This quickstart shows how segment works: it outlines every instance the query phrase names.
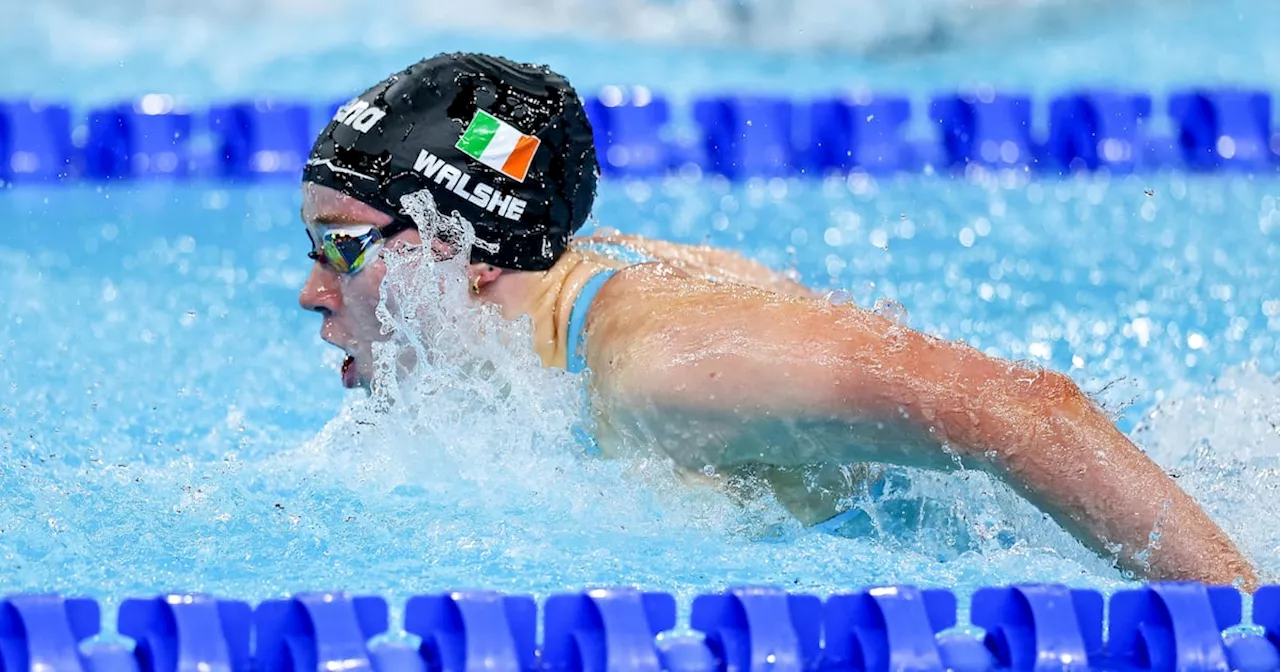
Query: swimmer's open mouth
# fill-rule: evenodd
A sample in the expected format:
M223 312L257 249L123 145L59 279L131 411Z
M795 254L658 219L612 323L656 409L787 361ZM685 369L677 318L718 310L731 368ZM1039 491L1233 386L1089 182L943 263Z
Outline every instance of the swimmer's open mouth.
M347 355L344 360L341 366L341 374L344 387L349 388L353 388L358 384L355 360L352 355Z
M358 369L354 354L346 347L332 339L322 336L322 339L327 343L341 350L345 356L340 367L340 373L344 387L351 388L357 386L359 382L358 377Z

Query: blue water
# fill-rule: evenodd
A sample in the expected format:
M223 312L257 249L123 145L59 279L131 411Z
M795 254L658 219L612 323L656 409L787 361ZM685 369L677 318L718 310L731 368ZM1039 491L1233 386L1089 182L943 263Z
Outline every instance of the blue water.
M8 261L0 286L0 590L59 590L105 600L172 589L210 591L251 600L307 589L339 588L391 597L471 585L536 593L620 582L689 595L747 581L821 593L875 583L902 582L967 589L1012 581L1056 581L1111 590L1129 580L983 474L903 473L909 485L866 510L893 533L850 540L807 533L765 497L739 509L722 496L681 485L660 459L601 462L584 459L561 440L572 383L513 357L505 375L519 398L500 402L479 398L477 383L457 373L453 392L415 418L389 413L374 423L360 398L339 389L336 352L318 340L319 320L297 308L296 295L308 269L296 185L121 185L25 186L0 192L0 257ZM1280 332L1280 179L1159 174L1137 177L955 179L935 176L729 185L714 181L603 185L594 223L666 238L728 245L866 308L888 299L903 304L911 326L991 353L1066 371L1199 500L1271 578L1280 573L1280 471L1280 387L1277 336ZM544 54L585 85L616 81L664 84L676 92L744 85L800 93L862 78L917 91L984 79L1046 90L1103 78L1161 89L1191 78L1257 82L1277 72L1262 4L1239 1L1228 11L1188 2L1146 15L1136 3L1092 18L1073 14L1058 33L1028 18L1026 37L894 50L858 43L836 56L793 47L768 56L729 42L678 50L639 41L621 46L530 36L482 39L478 44L532 59ZM26 37L46 60L0 76L6 94L19 90L84 102L157 89L208 98L275 91L321 98L378 78L422 54L423 45L334 45L254 60L251 38L215 25L212 36L169 64L124 45L123 65L70 58L66 38ZM1139 15L1152 26L1128 44L1116 41ZM432 42L427 53L467 44L459 32ZM1157 47L1158 36L1200 35L1204 40ZM1210 63L1194 56L1229 43Z

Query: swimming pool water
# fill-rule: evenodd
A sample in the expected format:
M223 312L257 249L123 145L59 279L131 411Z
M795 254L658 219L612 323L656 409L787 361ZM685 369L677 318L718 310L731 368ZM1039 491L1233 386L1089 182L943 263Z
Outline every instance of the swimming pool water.
M982 475L910 474L915 490L868 509L906 528L889 539L839 539L803 532L766 500L741 512L716 495L680 488L660 463L592 463L565 446L531 445L529 427L555 428L543 409L518 407L498 423L465 404L366 428L343 414L334 354L317 339L318 321L295 307L306 264L294 188L155 187L18 190L4 195L12 230L5 256L18 262L5 276L0 447L4 452L0 555L11 568L6 588L86 593L104 598L181 588L257 597L330 586L397 596L467 584L540 593L571 586L626 582L688 594L740 582L767 582L825 592L868 583L905 582L966 588L1017 580L1050 580L1109 588L1123 579L1026 505ZM597 219L634 231L732 244L781 268L792 265L817 286L845 291L862 307L886 297L902 303L912 326L1015 359L1033 359L1068 372L1099 398L1163 465L1171 470L1268 572L1275 572L1277 458L1276 332L1280 291L1271 274L1280 251L1274 202L1280 183L1170 177L1141 181L1038 183L1004 189L917 177L870 188L792 183L770 195L744 187L674 185L645 196L640 187L605 186ZM949 514L921 527L910 524L917 497ZM511 374L533 395L541 383L530 371Z
M716 494L680 486L659 460L600 462L584 459L562 441L570 382L513 359L503 377L520 395L509 401L485 400L476 381L455 372L446 400L372 423L360 400L340 390L336 353L318 339L319 319L298 309L295 297L308 269L296 185L121 184L23 187L0 191L1 251L10 264L0 278L0 550L5 592L54 590L116 601L167 589L209 591L251 600L321 587L380 593L396 604L411 594L471 585L537 593L602 584L632 584L688 596L747 581L823 593L875 583L905 582L958 589L1017 581L1053 581L1111 589L1126 580L1006 490L980 474L938 475L904 470L907 485L866 510L892 533L847 540L805 532L765 498L741 510ZM1004 356L1066 371L1117 416L1117 422L1195 495L1270 577L1280 569L1280 533L1268 522L1280 514L1280 420L1277 335L1280 331L1280 178L1160 174L1149 176L962 180L938 176L726 184L714 180L603 184L593 226L731 246L866 308L886 299L901 303L910 326ZM1064 85L1102 73L1162 87L1181 80L1174 66L1144 74L1117 62L1131 50L1108 41L1112 58L1047 66L1031 58L1035 41L1001 50L980 44L955 51L830 66L830 57L716 54L700 67L677 68L684 53L657 48L510 41L512 51L551 53L589 83L659 80L679 93L725 85L817 90L851 76L921 91L978 77L1041 86ZM399 46L368 55L334 49L344 66L332 70L321 52L268 61L280 71L241 61L245 79L221 79L207 55L175 69L50 64L5 84L67 96L85 82L84 100L154 89L210 96L264 91L342 93L422 55L422 46ZM1071 33L1058 53L1085 53L1122 30L1123 20L1104 15L1096 32ZM1264 52L1258 23L1241 21L1241 50ZM1249 74L1228 54L1215 66L1224 77ZM1153 49L1133 53L1163 64L1167 55Z

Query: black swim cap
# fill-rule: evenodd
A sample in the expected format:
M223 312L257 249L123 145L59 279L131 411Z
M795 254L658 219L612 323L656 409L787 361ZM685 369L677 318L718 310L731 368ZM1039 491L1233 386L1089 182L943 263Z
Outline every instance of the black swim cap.
M580 98L564 78L542 66L524 65L487 54L441 54L393 75L342 106L316 140L303 173L303 180L331 187L393 216L399 229L414 225L399 203L402 196L427 188L444 216L456 212L474 225L476 237L471 260L510 269L546 270L561 256L570 236L584 224L594 200L599 169L590 125Z

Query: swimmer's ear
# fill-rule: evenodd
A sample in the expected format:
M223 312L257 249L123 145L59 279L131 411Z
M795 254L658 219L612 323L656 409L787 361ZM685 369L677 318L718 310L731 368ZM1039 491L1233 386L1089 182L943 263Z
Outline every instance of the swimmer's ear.
M468 279L470 285L477 294L487 285L495 280L503 273L503 269L494 266L489 264L478 263L474 263L468 266Z

